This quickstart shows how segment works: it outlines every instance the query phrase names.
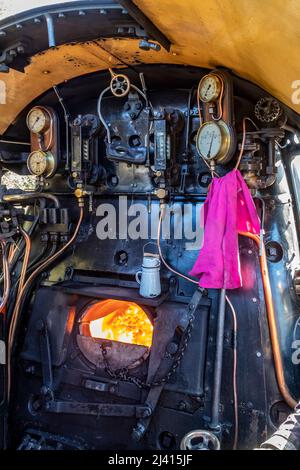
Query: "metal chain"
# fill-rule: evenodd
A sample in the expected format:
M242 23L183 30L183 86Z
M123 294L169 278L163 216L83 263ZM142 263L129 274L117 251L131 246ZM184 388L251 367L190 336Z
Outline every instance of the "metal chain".
M192 305L190 305L190 314L188 324L186 329L183 334L183 338L181 340L181 344L176 354L172 365L170 369L165 376L158 380L149 383L145 382L138 378L132 376L128 374L129 367L123 368L115 371L110 368L107 358L107 352L106 348L104 344L102 344L101 349L105 366L105 370L112 378L121 380L133 383L140 388L148 388L155 387L163 385L168 382L171 377L175 372L180 365L185 352L189 342L194 324L195 315L195 311Z

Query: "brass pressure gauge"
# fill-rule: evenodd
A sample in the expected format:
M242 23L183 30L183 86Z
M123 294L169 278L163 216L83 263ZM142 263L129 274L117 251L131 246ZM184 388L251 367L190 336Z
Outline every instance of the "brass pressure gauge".
M221 92L222 87L222 83L220 78L216 75L212 74L208 74L202 78L199 84L199 96L202 102L212 102L216 101L219 97Z
M49 129L51 122L51 117L47 109L43 107L37 106L36 106L30 110L27 116L26 120L27 126L30 131L31 132L35 134L40 134L45 132Z
M56 168L55 159L51 152L44 152L41 150L37 150L30 153L27 160L27 165L28 169L32 175L40 176L44 176L46 178L52 176Z
M196 138L196 146L199 153L204 159L208 161L213 160L217 163L224 163L228 154L231 144L231 131L227 125L224 121L218 120L220 121L210 121L203 124L199 129Z

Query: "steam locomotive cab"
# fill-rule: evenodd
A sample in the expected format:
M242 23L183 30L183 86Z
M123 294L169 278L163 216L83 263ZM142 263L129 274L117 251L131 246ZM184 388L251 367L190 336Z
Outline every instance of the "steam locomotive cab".
M1 353L2 446L15 449L189 449L193 446L211 449L254 448L279 426L299 398L300 379L297 365L299 334L299 188L299 116L278 99L224 67L205 68L165 63L106 64L101 70L79 71L87 65L80 61L80 45L52 45L37 61L44 60L42 82L59 68L65 60L78 65L78 75L53 82L31 100L28 85L24 91L28 100L2 132L0 158L2 177L0 200L0 238L2 254ZM190 273L203 243L203 207L213 180L234 170L240 171L252 195L262 228L257 238L239 234L239 253L242 288L224 291L202 288ZM84 48L103 54L102 45L86 41ZM142 38L153 55L160 41ZM15 62L6 64L15 73ZM69 53L73 46L75 60ZM224 323L220 322L222 307Z

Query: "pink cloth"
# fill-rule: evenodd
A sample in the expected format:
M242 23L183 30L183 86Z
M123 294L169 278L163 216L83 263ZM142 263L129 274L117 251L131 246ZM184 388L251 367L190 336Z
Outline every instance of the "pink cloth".
M189 274L199 278L199 286L207 288L219 288L234 289L242 286L242 281L240 272L238 242L238 231L250 232L254 234L259 234L260 228L260 223L252 197L248 188L242 176L238 170L233 170L223 177L217 178L213 178L207 198L204 204L204 241L197 260Z

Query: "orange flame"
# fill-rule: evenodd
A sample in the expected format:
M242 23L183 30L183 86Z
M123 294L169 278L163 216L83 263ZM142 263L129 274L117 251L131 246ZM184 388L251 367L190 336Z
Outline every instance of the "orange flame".
M145 312L141 307L134 303L109 299L109 300L99 303L98 318L90 321L89 326L91 337L105 339L150 347L152 343L153 325ZM108 311L109 308L110 313L102 315Z

